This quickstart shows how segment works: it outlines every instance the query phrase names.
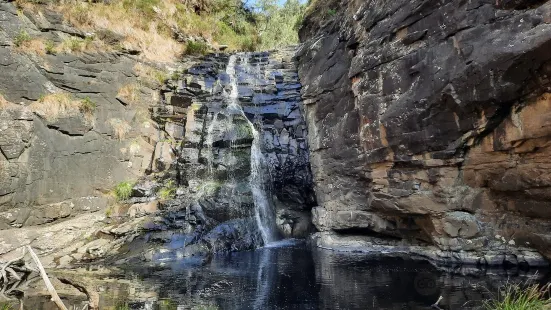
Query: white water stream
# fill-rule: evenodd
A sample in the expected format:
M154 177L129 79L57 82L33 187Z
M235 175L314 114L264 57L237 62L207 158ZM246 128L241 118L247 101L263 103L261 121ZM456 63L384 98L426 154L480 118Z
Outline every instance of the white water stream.
M228 103L225 109L215 114L208 129L206 141L209 149L208 159L208 170L211 177L213 173L213 137L216 129L232 130L234 115L240 115L247 123L253 136L251 148L251 173L249 182L253 197L256 222L261 233L265 246L277 240L277 235L275 225L275 210L269 192L270 175L265 162L265 158L262 152L262 142L260 133L257 131L254 125L247 117L244 112L239 100L239 92L237 72L236 66L238 57L241 57L241 66L245 67L248 66L248 55L231 55L226 68L226 73L229 78L229 84L230 88L229 92L224 92L225 99ZM228 117L220 117L220 113L225 115Z

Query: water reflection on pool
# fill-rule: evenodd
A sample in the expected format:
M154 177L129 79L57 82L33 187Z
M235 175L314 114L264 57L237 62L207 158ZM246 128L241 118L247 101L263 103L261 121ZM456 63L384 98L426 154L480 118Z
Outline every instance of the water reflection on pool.
M428 309L440 297L444 297L440 304L441 309L476 309L480 307L481 301L497 290L497 286L509 278L524 279L530 274L516 270L494 270L458 269L451 273L435 268L428 263L399 259L366 257L366 254L336 253L328 250L312 249L299 242L283 242L254 251L215 256L208 261L189 261L167 264L163 268L147 269L132 269L126 275L135 279L138 274L149 290L156 289L156 300L170 301L174 309L278 309ZM165 309L156 301L136 300L130 304L132 309ZM540 279L547 276L540 270L537 275ZM456 272L469 273L462 276Z

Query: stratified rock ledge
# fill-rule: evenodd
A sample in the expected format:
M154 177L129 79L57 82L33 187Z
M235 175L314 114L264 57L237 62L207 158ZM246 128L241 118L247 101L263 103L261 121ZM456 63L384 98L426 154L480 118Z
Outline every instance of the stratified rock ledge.
M367 236L360 236L340 235L329 232L321 232L311 235L310 241L313 246L323 249L346 253L347 252L370 254L374 257L399 257L416 260L428 260L432 263L439 266L454 265L502 266L536 267L549 267L548 261L538 252L528 248L522 249L518 248L499 251L491 250L482 252L468 251L443 251L434 246L418 245L414 245L411 243L400 241L393 242L386 239Z

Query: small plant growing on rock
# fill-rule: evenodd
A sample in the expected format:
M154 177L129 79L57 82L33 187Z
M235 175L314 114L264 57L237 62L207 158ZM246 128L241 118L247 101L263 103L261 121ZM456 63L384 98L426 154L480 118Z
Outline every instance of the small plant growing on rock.
M180 79L182 74L179 72L178 71L174 71L171 75L170 79L174 81L176 81Z
M67 52L72 53L77 52L81 52L90 48L90 46L94 39L93 37L87 37L83 39L76 37L70 37L64 41L62 45L64 50Z
M30 106L31 110L41 116L50 121L55 121L60 117L67 116L78 115L80 110L81 102L73 99L70 94L66 93L55 93L41 96L38 101L31 104Z
M51 40L49 40L45 42L45 50L46 54L54 55L56 52L55 43Z
M543 286L540 286L536 284L530 284L526 283L522 284L514 284L508 283L499 290L497 298L494 300L484 302L484 309L489 310L540 310L551 309L551 298L550 294L551 290L551 283Z
M201 184L197 189L197 193L199 197L210 197L216 195L221 188L222 187L222 183L218 181L208 181L206 182Z
M166 83L168 80L169 79L166 73L159 70L154 70L152 73L153 76L155 80L161 84L161 85Z
M137 64L134 69L138 75L142 78L142 82L144 82L147 84L159 84L164 85L169 79L169 75L163 71L147 65L141 64Z
M133 188L135 183L129 181L125 181L116 185L114 192L115 196L118 201L123 201L129 199L131 196Z
M32 40L31 36L24 30L23 30L19 32L19 33L14 39L14 45L17 47L21 47L23 44Z
M185 52L186 55L204 55L208 53L209 49L208 45L204 42L198 41L188 41L186 45Z
M167 182L167 183L164 187L159 190L159 196L161 200L166 200L174 198L174 197L176 194L176 187L173 180L171 180Z
M82 113L89 114L89 115L94 113L97 107L96 103L95 103L88 97L87 97L82 100L81 101L80 110Z

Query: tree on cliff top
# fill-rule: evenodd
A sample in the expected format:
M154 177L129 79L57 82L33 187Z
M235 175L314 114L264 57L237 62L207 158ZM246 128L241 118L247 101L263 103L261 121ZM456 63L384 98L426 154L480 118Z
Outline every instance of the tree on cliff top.
M298 43L298 29L302 20L306 7L300 0L287 0L281 5L279 0L258 0L256 4L257 12L257 19L258 29L261 40L261 49L272 49L292 44Z

